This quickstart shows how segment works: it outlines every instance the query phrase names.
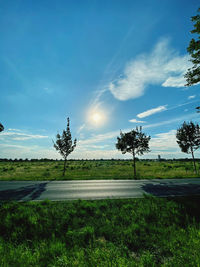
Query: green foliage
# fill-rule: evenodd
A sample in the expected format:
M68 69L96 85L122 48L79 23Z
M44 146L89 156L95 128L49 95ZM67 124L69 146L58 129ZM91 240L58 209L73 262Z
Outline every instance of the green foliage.
M0 123L0 132L2 132L4 130L4 126Z
M66 166L66 162L67 158L74 150L75 149L77 140L75 139L73 143L72 138L69 125L69 118L67 118L67 126L66 130L63 130L62 136L58 133L56 136L56 143L54 143L54 145L55 149L59 152L64 159L64 164L63 177L65 174Z
M117 137L116 149L121 150L122 154L128 153L127 152L132 154L134 163L133 165L134 169L134 178L136 178L136 166L135 162L136 158L136 155L142 155L145 153L143 152L148 152L150 151L149 146L150 136L146 136L143 132L142 134L142 127L140 127L140 131L137 127L136 130L132 130L131 132L125 133L120 132L120 137Z
M200 147L200 128L198 124L194 124L192 121L189 123L184 122L180 128L178 129L176 134L177 142L183 153L191 153L192 155L194 166L195 171L197 174L197 171L194 156L194 151Z
M185 76L187 83L186 85L189 86L196 84L199 82L200 82L200 14L196 14L198 15L192 17L191 19L194 23L194 28L191 32L191 33L196 35L196 39L192 38L188 47L187 50L191 57L191 62L193 63L193 67L189 69ZM198 12L200 12L200 8L199 7Z
M39 162L29 162L23 161L20 165L16 162L0 162L0 180L73 180L80 180L84 179L88 180L103 179L133 179L132 160L102 160L104 161L97 160L93 161L93 160L84 161L70 160L68 163L69 172L66 172L65 176L63 177L61 172L63 168L63 161ZM179 178L198 177L193 171L192 161L165 161L161 162L155 161L137 161L137 179L173 178ZM200 168L197 165L197 170Z
M176 134L177 142L179 145L183 153L191 153L200 147L200 128L198 124L194 124L192 121L189 123L184 122L180 128L178 129Z
M136 155L143 155L145 151L146 152L149 152L149 144L150 136L147 137L140 129L139 131L137 127L136 130L132 130L131 132L125 133L120 132L120 137L117 137L117 139L116 148L122 152L124 154L128 152L135 156Z
M198 266L200 259L199 253L200 245L200 228L199 211L200 197L194 197L167 199L162 199L151 197L146 197L142 199L89 201L57 202L31 202L21 203L13 202L0 204L0 266L123 266Z

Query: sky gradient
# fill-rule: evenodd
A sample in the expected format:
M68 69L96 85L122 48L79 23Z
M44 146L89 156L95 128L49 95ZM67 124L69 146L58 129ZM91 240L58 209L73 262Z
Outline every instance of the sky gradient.
M150 146L151 152L141 158L155 158L159 155L165 158L191 157L181 152L176 142L176 130L185 121L193 121L199 123L200 115L195 111L195 107L199 105L200 85L185 87L184 74L191 65L187 49L192 36L190 32L193 27L190 17L196 15L199 4L197 0L155 0L131 1L115 0L39 1L9 0L0 2L0 88L1 92L0 103L0 121L6 129L0 133L0 158L61 158L52 145L56 134L66 128L67 118L70 117L70 126L73 138L78 138L77 147L70 157L75 159L112 158L130 158L131 154L123 155L114 147L120 131L129 131L137 126L142 126L145 133L151 136ZM196 152L197 157L200 153Z

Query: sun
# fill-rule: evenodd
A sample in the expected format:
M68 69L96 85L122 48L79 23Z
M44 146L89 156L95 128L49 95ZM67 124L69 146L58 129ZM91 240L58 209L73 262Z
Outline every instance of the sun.
M107 119L107 115L105 111L101 109L102 110L98 109L92 109L88 110L88 112L87 119L90 125L96 127L94 128L99 127L100 127L104 125L106 123Z
M95 113L91 115L93 116L91 117L94 122L96 123L100 123L102 119L102 115L99 113Z

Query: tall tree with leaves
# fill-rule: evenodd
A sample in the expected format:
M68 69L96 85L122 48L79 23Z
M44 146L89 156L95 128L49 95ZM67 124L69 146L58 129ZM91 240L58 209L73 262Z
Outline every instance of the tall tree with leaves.
M150 151L149 146L149 142L151 138L150 136L146 136L142 131L142 127L139 128L139 130L136 126L136 130L133 130L129 132L125 133L120 132L120 137L117 137L116 149L121 150L122 154L129 153L131 153L133 158L134 177L135 179L137 178L136 173L136 155L142 155L146 152L148 152Z
M72 138L70 130L70 125L69 127L70 121L68 117L67 120L67 127L65 131L64 129L62 135L59 134L59 132L56 136L56 143L54 143L54 145L55 149L59 152L64 159L64 163L63 176L65 175L67 159L68 155L73 152L76 146L77 140L75 138L73 143Z
M197 174L197 170L194 155L194 151L198 149L200 146L200 128L198 124L194 124L192 121L188 123L184 122L181 127L177 129L176 138L177 138L177 142L182 152L189 154L189 152L192 156L195 173Z
M2 132L4 130L4 126L0 123L0 132Z
M190 32L193 34L195 34L196 39L192 38L187 49L187 50L191 57L191 62L193 63L193 67L189 69L185 75L186 80L187 82L186 86L190 86L198 83L199 81L200 83L200 14L196 14L198 15L192 17L191 19L194 23L194 29ZM200 12L200 8L199 7L198 12Z

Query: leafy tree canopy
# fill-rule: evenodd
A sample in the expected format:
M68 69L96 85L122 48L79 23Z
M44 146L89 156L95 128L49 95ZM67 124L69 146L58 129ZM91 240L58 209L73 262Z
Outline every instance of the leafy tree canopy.
M72 138L69 125L69 118L67 118L67 126L66 130L63 130L62 136L61 134L60 136L59 132L56 136L57 139L55 144L54 142L54 145L55 149L64 157L62 158L67 158L70 153L73 152L73 151L76 146L76 144L77 140L75 139L73 145Z
M192 121L189 123L184 122L180 128L178 129L176 134L177 142L182 151L182 152L190 154L189 153L193 154L192 155L193 162L194 166L194 169L197 175L197 170L194 155L194 151L200 147L200 128L198 124L194 124Z
M180 128L178 129L176 134L177 142L179 145L183 153L191 153L200 147L200 128L198 124L194 124L192 121L189 123L184 122Z
M2 132L4 130L4 126L0 123L0 132Z
M65 131L64 129L62 135L59 134L59 132L56 136L56 143L54 143L54 145L55 149L59 152L64 159L64 165L63 176L64 176L66 168L66 163L68 155L73 152L76 146L77 140L75 139L73 143L71 134L70 130L70 126L69 125L70 123L69 118L67 118L67 127Z
M133 162L134 174L134 178L136 178L136 155L142 155L145 153L143 152L148 152L150 151L149 146L150 136L146 136L142 131L142 127L139 128L141 129L136 128L136 130L133 130L129 132L125 133L120 132L120 137L117 137L117 139L116 148L122 152L124 154L127 152L132 154L133 156Z
M150 136L146 136L140 129L139 131L137 127L136 130L132 130L131 132L125 133L120 132L120 137L117 137L117 139L116 148L119 150L124 154L127 152L132 154L133 155L143 155L145 151L146 152L149 152L149 141L151 137Z
M196 14L198 15L192 17L191 19L194 23L194 29L190 32L193 34L195 34L195 40L193 37L187 49L188 52L191 56L191 62L193 63L193 67L189 69L185 76L187 82L186 86L190 86L196 84L200 82L200 14ZM200 8L199 7L198 12L200 12Z

